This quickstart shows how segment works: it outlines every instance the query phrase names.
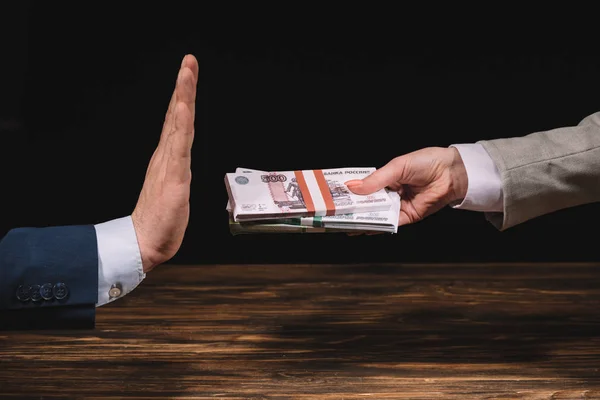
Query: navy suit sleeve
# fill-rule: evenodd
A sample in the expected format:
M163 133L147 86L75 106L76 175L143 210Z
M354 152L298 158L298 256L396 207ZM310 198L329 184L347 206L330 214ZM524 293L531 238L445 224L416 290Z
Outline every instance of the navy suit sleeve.
M95 311L98 295L98 257L96 233L93 225L38 228L20 228L11 230L0 242L0 330L61 329L92 329L95 325Z

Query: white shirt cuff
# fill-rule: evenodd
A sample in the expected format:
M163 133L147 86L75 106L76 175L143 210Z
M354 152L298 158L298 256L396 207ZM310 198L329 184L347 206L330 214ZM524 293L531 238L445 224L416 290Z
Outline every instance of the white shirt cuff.
M143 270L140 252L135 231L131 217L129 216L95 225L98 250L98 302L95 306L101 306L124 296L137 287L146 276Z
M501 176L495 164L485 149L481 144L476 143L474 144L457 144L450 146L456 148L459 152L464 164L467 173L468 181L468 186L466 196L460 204L451 205L453 208L485 212L503 212L503 194Z

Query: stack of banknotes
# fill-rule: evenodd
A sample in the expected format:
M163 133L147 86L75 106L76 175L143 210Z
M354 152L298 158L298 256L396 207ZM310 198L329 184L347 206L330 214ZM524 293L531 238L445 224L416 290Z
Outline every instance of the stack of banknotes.
M382 189L369 195L358 195L351 192L343 182L355 179L362 179L374 172L375 168L361 168L330 169L269 172L238 167L235 172L225 174L225 183L229 199L226 208L229 215L229 228L232 235L259 233L312 233L335 232L357 233L366 232L380 232L397 233L401 201L398 192Z

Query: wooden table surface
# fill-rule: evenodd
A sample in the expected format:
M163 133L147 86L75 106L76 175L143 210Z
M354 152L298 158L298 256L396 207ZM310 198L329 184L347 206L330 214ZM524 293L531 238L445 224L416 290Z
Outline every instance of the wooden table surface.
M134 291L122 299L98 309L95 331L0 332L0 396L7 398L73 398L118 399L127 398L232 399L600 399L600 264L418 265L363 264L359 265L248 265L160 266Z

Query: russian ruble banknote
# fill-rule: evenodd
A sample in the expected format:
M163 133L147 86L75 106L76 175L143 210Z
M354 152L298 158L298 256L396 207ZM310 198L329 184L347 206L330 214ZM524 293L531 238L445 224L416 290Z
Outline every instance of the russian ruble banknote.
M368 212L306 217L285 217L253 221L235 221L233 213L232 201L228 201L226 208L229 215L229 226L231 234L268 233L314 233L337 232L383 232L396 233L401 204L401 199L397 192L384 190L389 197L392 204L389 210ZM239 176L247 176L257 174L262 174L266 172L245 168L237 168L235 173Z
M389 211L394 203L384 188L370 195L358 195L351 192L343 182L355 179L362 179L374 172L376 168L346 168L268 172L237 168L236 172L225 174L225 182L234 221L245 221L270 220L281 218L302 217L325 217L349 214Z

